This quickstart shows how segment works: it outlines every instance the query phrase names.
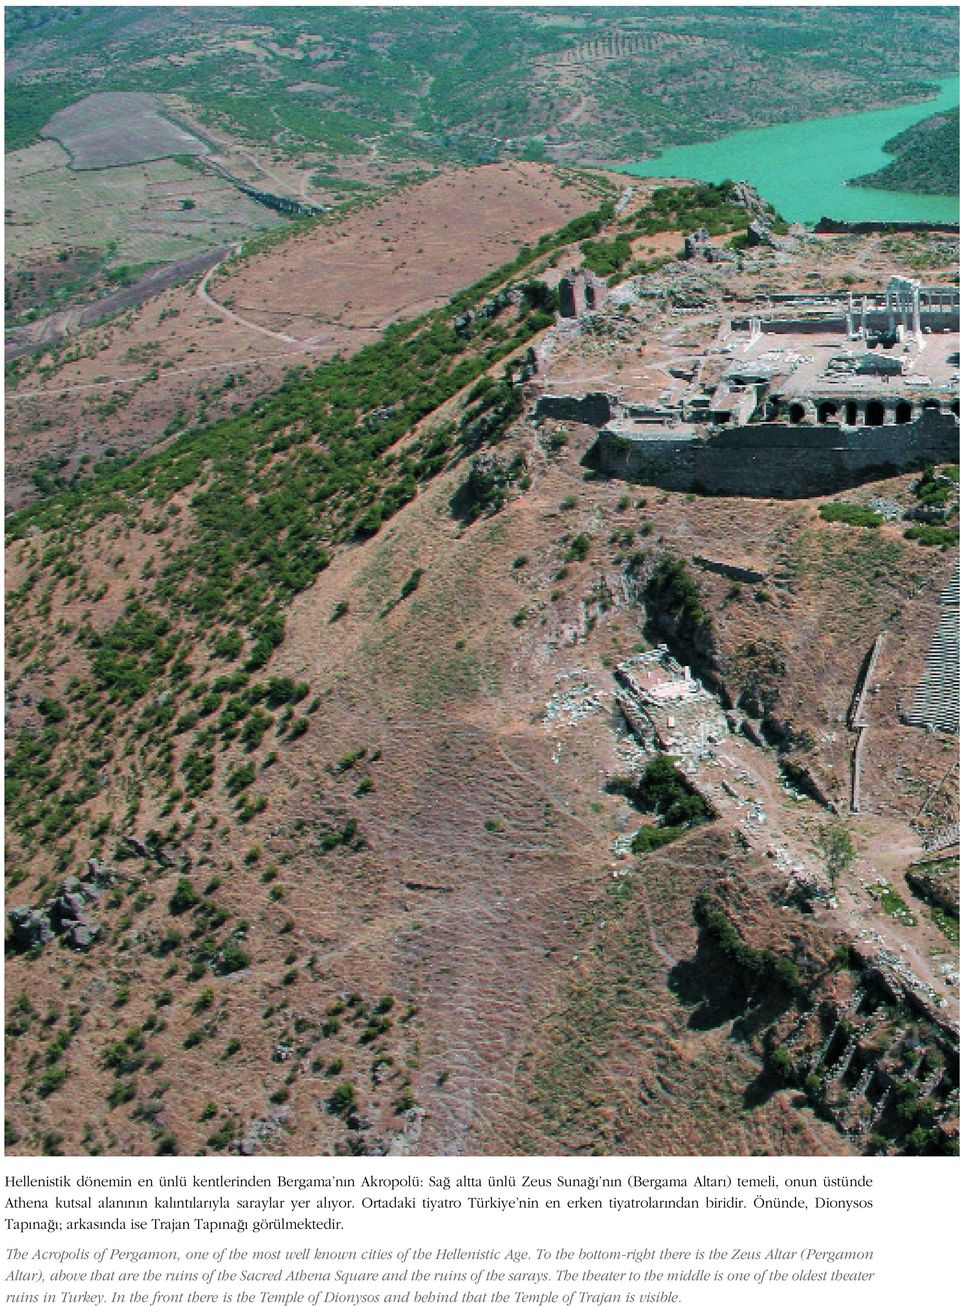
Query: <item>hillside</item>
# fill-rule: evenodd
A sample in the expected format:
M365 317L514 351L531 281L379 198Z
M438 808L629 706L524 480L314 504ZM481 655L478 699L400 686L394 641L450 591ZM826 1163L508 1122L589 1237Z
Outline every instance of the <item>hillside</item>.
M905 534L900 521L866 532L821 518L815 502L711 499L609 481L583 469L592 429L536 418L528 389L533 345L559 375L602 376L658 333L698 331L696 317L811 282L868 283L913 257L943 276L956 252L938 238L810 240L789 258L765 246L703 272L675 260L684 232L709 221L719 242L747 226L749 211L717 187L679 187L579 214L440 306L389 327L354 353L298 370L221 420L191 424L144 458L106 461L92 476L13 515L8 528L8 904L16 908L8 948L8 1148L12 1153L830 1154L950 1150L956 1089L942 1052L951 1034L934 1001L947 992L940 927L925 905L910 930L888 916L867 886L879 867L908 895L903 868L923 855L922 832L950 809L952 760L939 737L896 729L896 691L916 661L909 632L931 627L952 559ZM714 686L717 731L729 701L750 729L723 735L724 765L705 798L670 767L654 774L616 705L616 664L665 639ZM868 641L887 623L900 665L889 688L887 765L870 769L872 813L843 824L852 845L834 910L802 896L787 870L799 860L823 879L830 802L846 791L847 741L838 729ZM877 1108L805 1066L840 1051L819 1045L840 1015L892 1082L917 1082ZM554 319L559 274L602 255L637 301L574 326ZM694 569L693 555L746 560L771 579L735 594L722 574ZM907 948L933 999L888 973L870 935ZM254 256L225 283L243 307L258 271ZM857 492L910 502L914 476ZM815 800L785 781L808 770L828 795ZM299 255L283 245L293 286Z
M931 79L955 68L950 15L934 8L871 13L823 8L800 19L790 11L731 8L722 11L635 9L618 14L605 11L452 9L426 29L417 10L279 9L270 14L227 7L182 13L160 8L76 10L11 7L5 12L8 54L7 149L28 147L52 116L85 94L116 91L153 92L212 132L241 138L316 174L314 185L366 186L372 180L350 164L384 162L401 172L412 160L476 164L509 155L596 162L598 140L610 159L633 159L668 144L715 137L740 127L808 117L923 97ZM896 81L890 78L889 49L897 49ZM845 51L844 76L836 75L836 50Z
M192 260L323 212L341 214L434 175L487 164L545 161L576 168L636 161L672 144L714 139L737 129L925 99L956 65L948 15L934 8L862 13L855 10L633 9L628 12L451 8L426 29L417 9L310 7L276 9L16 6L6 8L6 226L5 300L15 357L35 339L54 339L59 325L45 320L123 291L128 308L144 301L158 272L183 283ZM836 50L846 51L842 77L836 69Z
M404 187L346 212L292 225L246 242L243 254L223 249L216 274L207 279L195 275L99 326L82 330L70 310L16 331L35 351L6 365L7 503L13 507L87 474L105 458L124 457L154 445L198 420L212 420L254 403L257 395L278 385L289 367L350 354L377 339L385 324L422 314L572 219L619 193L619 184L603 174L518 162L448 172Z
M877 171L857 178L852 184L913 193L954 195L960 187L960 109L949 113L932 115L886 142L883 150L895 156L891 163Z

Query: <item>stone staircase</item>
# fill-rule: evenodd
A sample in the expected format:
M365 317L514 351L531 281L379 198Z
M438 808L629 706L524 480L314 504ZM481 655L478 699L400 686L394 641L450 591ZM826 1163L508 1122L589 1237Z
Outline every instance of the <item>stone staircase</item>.
M956 734L960 725L960 562L950 580L940 595L941 615L927 656L923 678L917 687L911 704L904 718L908 724Z

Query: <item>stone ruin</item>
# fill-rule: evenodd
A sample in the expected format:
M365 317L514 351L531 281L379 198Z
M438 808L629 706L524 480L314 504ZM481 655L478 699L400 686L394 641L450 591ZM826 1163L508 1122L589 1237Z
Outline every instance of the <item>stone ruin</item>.
M578 270L561 278L558 288L559 298L559 315L564 318L577 318L598 308L607 294L607 282L589 271Z
M915 691L911 705L903 717L907 724L956 734L960 728L960 563L958 563L947 585L939 597L941 613L926 660L923 677Z
M960 290L925 285L894 277L886 288L853 302L849 293L800 294L723 325L715 341L699 355L659 369L685 384L671 385L654 398L631 402L618 391L540 396L535 416L582 422L599 428L599 437L584 464L606 474L680 491L785 498L830 494L875 478L955 460L960 407L955 333L960 325ZM638 361L639 376L653 389L658 376L644 374L642 356ZM694 251L704 247L705 232L689 238ZM610 296L617 308L624 302L622 286Z
M813 993L814 1000L807 1010L789 1011L766 1038L787 1054L791 1080L802 1087L817 1107L845 1135L864 1138L875 1132L890 1137L893 1151L901 1151L911 1123L906 1116L913 1110L932 1132L947 1125L957 1108L956 1031L913 976L889 950L850 946L849 969L828 972Z
M695 261L702 260L709 263L732 262L736 260L736 255L730 250L710 244L710 234L706 229L701 227L684 237L684 258L688 261Z
M690 669L673 658L665 644L655 649L621 662L615 670L617 702L632 732L645 748L681 755L686 760L695 760L706 754L730 733L726 716L717 701L691 673Z

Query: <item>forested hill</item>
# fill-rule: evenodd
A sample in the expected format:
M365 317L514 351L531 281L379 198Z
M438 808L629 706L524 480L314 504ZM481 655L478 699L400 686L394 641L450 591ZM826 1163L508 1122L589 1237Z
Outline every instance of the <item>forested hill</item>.
M884 149L896 157L884 168L856 179L853 184L890 190L927 194L955 194L960 186L960 108L926 118L886 142Z

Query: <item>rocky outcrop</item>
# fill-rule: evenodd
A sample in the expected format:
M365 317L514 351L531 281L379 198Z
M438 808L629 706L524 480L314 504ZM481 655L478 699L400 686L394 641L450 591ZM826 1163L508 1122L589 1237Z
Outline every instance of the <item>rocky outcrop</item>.
M9 946L13 951L26 951L37 946L42 946L51 941L55 936L48 917L43 911L25 905L9 909L8 920L10 925Z
M83 877L69 876L64 880L59 892L48 898L42 906L34 908L26 904L9 909L8 920L10 925L9 946L13 951L21 952L45 946L58 936L67 945L83 952L91 947L101 932L101 927L89 914L90 905L96 902L112 879L111 873L92 858Z
M774 239L771 227L768 222L758 218L751 221L748 225L746 235L746 242L749 247L764 246L773 247Z
M165 866L173 866L177 863L175 858L157 844L143 841L136 836L129 834L124 834L122 838L125 855L129 857L138 857L146 859L153 859ZM118 852L117 856L124 855Z
M795 249L798 242L797 235L778 234L774 227L774 219L772 215L757 215L748 225L746 235L746 243L748 247L764 247L779 251L791 251Z

